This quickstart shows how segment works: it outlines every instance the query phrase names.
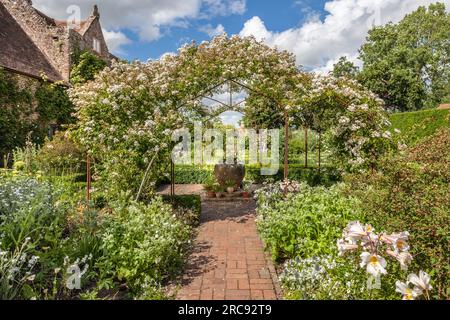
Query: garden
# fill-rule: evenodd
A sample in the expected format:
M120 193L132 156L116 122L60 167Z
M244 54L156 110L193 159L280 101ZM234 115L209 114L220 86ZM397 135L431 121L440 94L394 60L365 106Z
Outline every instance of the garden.
M63 96L74 110L69 121L56 135L43 141L24 136L20 146L11 151L13 161L5 161L0 174L0 299L64 300L69 299L114 299L163 300L177 297L173 285L184 270L200 220L202 201L199 195L160 196L156 189L165 183L201 184L215 196L217 192L236 192L242 181L216 184L212 165L180 165L171 174L172 152L177 143L171 136L177 130L192 130L196 122L203 121L206 129L214 128L213 113L199 101L199 97L240 91L245 86L248 94L242 126L259 130L284 128L279 137L280 152L285 158L277 175L261 175L263 164L245 165L244 197L255 196L258 232L277 269L284 299L297 300L444 300L450 296L450 209L448 193L450 166L450 134L447 110L432 115L439 118L409 125L400 114L389 115L384 100L354 78L309 73L297 68L294 55L268 47L254 38L221 35L208 42L185 45L178 53L147 62L116 62L110 67L92 62L98 70L83 74L84 61L79 65L73 87ZM427 123L437 124L430 131Z

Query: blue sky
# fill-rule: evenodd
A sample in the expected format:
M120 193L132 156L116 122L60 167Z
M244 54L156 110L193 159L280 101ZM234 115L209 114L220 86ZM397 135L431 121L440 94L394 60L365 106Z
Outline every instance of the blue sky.
M189 27L175 27L165 28L163 37L151 43L140 41L137 35L130 30L125 30L125 34L135 42L131 44L123 47L125 54L119 54L121 57L132 60L136 59L143 60L150 58L156 59L166 52L174 52L184 43L194 40L198 42L210 39L210 36L200 30L206 25L210 25L216 27L221 23L228 35L239 34L243 27L245 22L255 16L259 16L265 23L268 29L276 31L282 31L300 25L313 12L321 15L325 14L323 6L326 0L305 0L301 1L283 0L273 1L249 0L246 4L247 10L243 15L235 14L224 17L214 17L210 19L202 19L189 21Z
M407 14L415 10L421 5L428 5L439 0L278 0L274 1L252 0L72 0L33 0L35 7L52 17L60 19L70 19L77 16L76 8L80 9L80 17L85 18L91 13L94 4L98 4L105 36L110 50L119 57L129 60L138 60L158 59L163 53L174 52L183 44L194 40L198 42L211 39L214 35L224 31L229 35L253 36L270 46L289 51L296 56L297 64L309 71L328 72L340 57L344 56L359 65L358 50L365 40L368 30L375 25L383 25L391 21L398 22ZM450 9L450 0L440 0L445 3Z

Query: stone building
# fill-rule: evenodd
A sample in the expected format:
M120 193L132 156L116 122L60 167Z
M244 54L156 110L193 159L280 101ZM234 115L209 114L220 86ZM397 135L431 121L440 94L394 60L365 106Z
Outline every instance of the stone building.
M73 24L51 18L33 7L32 0L0 0L0 65L4 70L24 76L39 79L44 75L52 82L61 81L67 84L69 83L72 61L72 53L84 50L89 50L104 60L108 63L115 57L110 53L104 38L100 22L100 14L97 6L94 6L92 14L86 20Z
M51 108L61 108L61 112L49 112L50 116L46 113L48 106L41 107L37 94L39 89L46 88L43 76L50 82L70 87L70 75L73 64L73 54L85 50L89 50L109 64L115 57L110 54L104 38L100 22L100 14L96 5L93 9L92 13L86 20L75 23L69 23L51 18L33 7L32 0L0 0L0 78L5 83L5 79L14 83L14 92L8 91L5 96L0 96L0 166L11 163L11 154L13 149L24 145L26 137L30 136L35 143L41 144L46 136L51 137L64 123L61 114L70 114L70 110L64 109L64 102L59 106L53 104ZM19 90L31 98L19 102L11 100Z

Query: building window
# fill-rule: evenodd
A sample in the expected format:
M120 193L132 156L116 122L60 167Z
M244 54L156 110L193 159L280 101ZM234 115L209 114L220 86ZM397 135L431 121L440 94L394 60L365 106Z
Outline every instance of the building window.
M97 40L99 39L93 38L93 48L97 53L101 54L101 48L100 41Z

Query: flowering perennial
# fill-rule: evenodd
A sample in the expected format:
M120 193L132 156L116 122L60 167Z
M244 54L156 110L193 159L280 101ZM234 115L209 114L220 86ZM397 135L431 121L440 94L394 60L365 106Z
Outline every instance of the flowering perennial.
M349 223L343 232L343 237L337 240L337 247L341 256L349 252L353 252L362 249L360 267L365 269L367 273L378 279L383 275L387 274L386 266L387 262L383 255L384 254L397 260L400 264L401 269L406 271L414 258L409 252L410 246L408 242L409 232L405 232L389 234L384 233L376 234L374 229L370 224L364 225L357 221ZM420 271L419 276L412 274L409 275L407 283L396 281L396 291L402 294L404 300L412 300L425 293L429 300L429 292L432 288L430 284L430 276L423 271ZM414 287L412 290L408 285L413 283Z

